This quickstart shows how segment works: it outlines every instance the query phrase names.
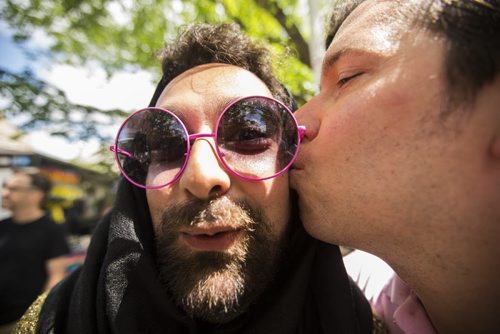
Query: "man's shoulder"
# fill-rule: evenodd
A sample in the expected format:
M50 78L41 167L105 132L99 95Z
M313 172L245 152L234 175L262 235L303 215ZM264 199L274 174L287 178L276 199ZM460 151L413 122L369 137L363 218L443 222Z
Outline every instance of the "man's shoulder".
M57 230L64 230L64 226L55 222L49 215L45 215L35 222L37 223L36 224L42 228L52 231Z
M49 214L45 214L36 221L38 223L53 226L57 226L58 224L51 218Z
M33 230L50 228L51 229L55 228L57 229L59 224L55 223L53 219L47 214L45 214L27 223L17 223L12 219L11 218L9 223L18 227L23 228L23 230L29 230L33 229Z
M41 311L48 294L48 292L45 292L38 297L31 305L17 323L13 333L18 334L27 334L36 333L38 323Z
M12 219L12 218L8 216L6 217L5 217L1 219L0 218L0 223L6 222L7 221L11 221Z
M53 221L49 216L46 215L33 223L32 222L33 227L30 234L32 238L38 242L40 247L44 247L46 259L50 259L71 253L66 236L67 238L67 232L64 226Z
M79 279L81 272L81 267L80 267L68 275L62 280L48 291L45 292L38 297L27 310L18 322L13 333L17 334L40 333L53 333L55 325L57 311L58 312L60 308L65 310L69 308L69 303L72 297L75 286ZM66 318L61 318L62 321L66 321Z
M5 226L13 224L12 218L10 217L6 217L8 218L1 219L0 222L0 228L5 227Z

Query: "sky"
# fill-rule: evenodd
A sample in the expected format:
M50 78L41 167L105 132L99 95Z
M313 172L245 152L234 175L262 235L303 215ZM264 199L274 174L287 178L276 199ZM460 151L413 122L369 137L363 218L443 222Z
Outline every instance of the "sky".
M27 57L22 49L12 41L12 34L7 25L0 21L0 66L14 72L20 72L27 68L31 69L37 77L57 87L65 93L71 103L93 106L104 110L117 108L127 111L133 111L147 105L154 91L154 87L152 75L146 71L130 72L117 72L111 78L107 78L104 70L98 67L88 68L77 67L61 64L52 64L40 59L35 62ZM70 143L60 137L51 137L47 132L37 131L28 134L30 144L35 151L64 160L76 159L91 162L98 147L97 141ZM42 49L47 48L49 40L42 33L35 33L26 46L32 49ZM117 124L109 129L113 137L121 124Z

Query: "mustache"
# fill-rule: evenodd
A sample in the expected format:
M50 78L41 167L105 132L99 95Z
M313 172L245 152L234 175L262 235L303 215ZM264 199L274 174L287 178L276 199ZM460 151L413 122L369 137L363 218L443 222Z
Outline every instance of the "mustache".
M252 208L248 202L244 201L235 201L225 197L221 197L211 200L190 200L171 206L166 207L161 215L160 228L164 231L177 229L181 227L190 227L209 224L229 226L229 227L246 229L252 231L257 223L263 220L263 215L260 210Z

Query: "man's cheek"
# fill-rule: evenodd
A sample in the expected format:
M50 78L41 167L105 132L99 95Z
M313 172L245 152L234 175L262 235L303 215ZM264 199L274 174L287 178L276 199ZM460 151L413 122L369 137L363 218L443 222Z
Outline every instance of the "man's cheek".
M161 205L157 205L157 197L156 199L154 195L151 195L147 194L147 199L149 210L153 225L155 227L159 225L161 214Z
M275 235L279 235L282 233L290 219L290 212L289 199L288 197L285 199L280 199L270 200L269 202L275 204L269 206L265 208L266 220L271 224L270 229L273 231Z

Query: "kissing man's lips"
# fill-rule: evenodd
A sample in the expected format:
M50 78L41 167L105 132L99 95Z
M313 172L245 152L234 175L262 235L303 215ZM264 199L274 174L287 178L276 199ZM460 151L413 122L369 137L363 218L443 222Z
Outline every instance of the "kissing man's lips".
M301 160L297 159L296 159L290 168L290 170L299 170L303 169L304 166L303 165L301 162Z
M192 249L199 251L222 252L230 248L239 235L244 231L241 229L235 229L234 227L222 226L212 226L202 227L198 226L193 228L183 229L180 232L181 237Z

